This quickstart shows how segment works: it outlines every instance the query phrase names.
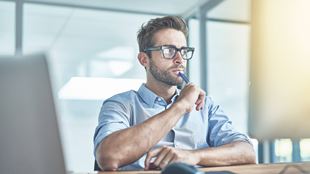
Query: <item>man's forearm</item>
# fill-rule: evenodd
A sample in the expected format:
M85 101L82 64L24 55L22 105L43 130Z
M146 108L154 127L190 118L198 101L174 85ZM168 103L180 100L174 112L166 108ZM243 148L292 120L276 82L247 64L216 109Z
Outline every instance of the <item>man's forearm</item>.
M245 142L237 141L239 142L235 142L221 146L196 150L193 152L195 156L199 158L200 159L198 165L205 166L224 166L228 165L247 164L255 164L256 160L256 156L253 147L249 143Z
M133 162L138 159L167 134L185 112L182 108L180 104L175 103L172 107L156 115L142 123L127 129L121 130L113 133L104 139L99 146L97 150L97 160L100 166L105 170L115 170L119 167Z

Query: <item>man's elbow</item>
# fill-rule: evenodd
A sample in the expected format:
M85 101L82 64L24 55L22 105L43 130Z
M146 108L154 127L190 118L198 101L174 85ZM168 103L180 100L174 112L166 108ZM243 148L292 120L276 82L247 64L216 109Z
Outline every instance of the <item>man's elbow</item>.
M98 161L97 159L99 167L104 171L114 171L118 170L119 166L120 166L119 161L109 157L105 156L100 156L102 157L99 157Z
M242 156L239 156L239 164L256 164L256 153L253 147L250 143L246 142L237 142L233 144L235 145L233 146L238 147L238 153Z
M117 154L113 151L110 149L104 149L103 147L103 143L101 143L98 148L96 152L96 159L99 166L101 170L115 171L116 170L120 167L120 161Z
M253 146L248 144L248 149L246 153L245 152L246 156L246 163L251 164L256 164L256 153L253 147Z
M249 153L248 158L248 163L251 164L256 164L256 154L254 150L253 150Z

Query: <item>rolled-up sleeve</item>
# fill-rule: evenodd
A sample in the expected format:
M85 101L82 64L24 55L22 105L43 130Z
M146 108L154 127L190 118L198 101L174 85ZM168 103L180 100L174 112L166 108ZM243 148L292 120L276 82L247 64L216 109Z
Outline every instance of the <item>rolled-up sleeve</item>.
M207 140L208 144L213 147L219 146L233 142L238 141L242 141L247 142L252 145L247 135L241 133L237 131L233 128L231 120L228 117L223 111L220 107L219 105L215 105L211 98L207 97L207 101L206 102L208 105L209 124Z
M130 108L129 107L124 105L120 102L115 100L106 100L103 104L100 112L98 122L98 126L96 127L93 142L94 140L94 155L96 155L96 150L101 141L109 135L114 132L119 130L124 129L129 127Z

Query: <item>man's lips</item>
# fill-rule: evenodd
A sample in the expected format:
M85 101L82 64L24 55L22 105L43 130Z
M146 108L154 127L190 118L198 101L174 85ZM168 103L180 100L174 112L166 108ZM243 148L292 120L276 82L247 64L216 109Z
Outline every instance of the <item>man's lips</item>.
M177 73L181 71L184 71L184 68L174 68L173 67L172 72L177 72Z
M172 70L173 74L178 75L176 76L180 76L178 74L180 73L178 72L183 72L185 70L183 69L174 69Z

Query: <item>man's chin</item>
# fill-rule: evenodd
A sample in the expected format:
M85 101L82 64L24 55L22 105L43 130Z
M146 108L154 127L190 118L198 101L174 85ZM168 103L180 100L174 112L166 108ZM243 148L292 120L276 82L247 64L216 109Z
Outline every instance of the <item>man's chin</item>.
M168 85L173 86L178 86L182 85L183 81L180 77L176 77L171 75L172 76L166 76L166 78L162 78L162 79L161 81Z
M165 83L171 86L178 86L182 85L182 82L184 81L170 81L167 83Z

